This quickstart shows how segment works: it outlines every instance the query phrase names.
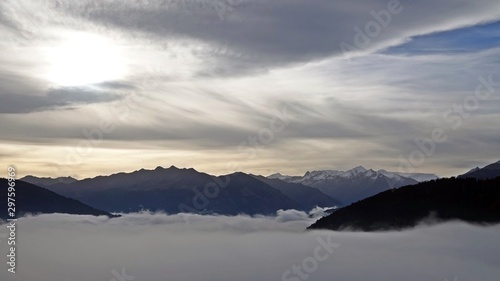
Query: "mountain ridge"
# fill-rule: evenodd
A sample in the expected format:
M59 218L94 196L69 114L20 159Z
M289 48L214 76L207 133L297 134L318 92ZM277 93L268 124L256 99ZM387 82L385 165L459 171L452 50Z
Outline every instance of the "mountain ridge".
M358 166L350 170L345 171L333 170L308 171L303 176L285 177L281 176L283 180L292 183L298 183L316 188L330 197L338 199L346 205L374 195L385 190L418 183L418 181L409 178L403 177L395 173L388 172L384 170L375 171L371 169L367 169L362 166Z
M107 176L99 176L79 181L69 184L59 184L48 186L47 188L62 195L79 200L91 206L113 212L132 212L147 209L153 211L162 211L170 213L177 213L186 210L203 213L217 213L234 215L239 213L254 214L273 214L280 209L304 209L303 204L297 202L284 194L277 188L242 172L236 172L228 175L214 176L199 172L192 168L182 169L172 166L166 169L159 166L153 170L140 169L130 173L118 173ZM217 189L216 195L211 194ZM223 186L224 181L228 184Z
M17 218L27 214L65 213L66 214L87 215L117 217L109 213L89 206L77 200L65 197L49 190L20 180L17 180L15 186L15 206ZM0 177L0 186L5 187L0 189L0 200L3 202L7 202L8 184L8 180ZM0 218L5 219L9 218L7 211L7 208L6 208L0 212Z
M495 179L481 180L470 178L461 179L455 178L441 179L420 183L416 185L403 187L386 191L352 204L336 211L330 215L322 218L312 225L308 229L350 230L365 231L399 230L413 227L428 217L438 222L453 220L462 220L468 222L481 224L486 223L500 223L500 177Z
M477 167L464 174L458 176L458 178L465 178L488 179L492 179L497 177L500 176L500 161L494 163L484 166L486 167L481 168Z

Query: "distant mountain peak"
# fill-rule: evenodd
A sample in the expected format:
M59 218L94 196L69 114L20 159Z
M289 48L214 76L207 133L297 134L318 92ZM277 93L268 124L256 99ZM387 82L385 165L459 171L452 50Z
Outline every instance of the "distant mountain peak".
M482 168L477 167L464 174L458 176L458 178L463 178L470 177L478 179L492 179L500 176L500 161L493 163L486 166Z
M228 175L228 176L243 177L250 176L240 171L237 171L233 173Z
M44 187L56 184L67 184L72 183L78 181L78 180L70 176L66 177L59 177L55 178L47 177L38 177L31 175L27 175L19 180L23 181L36 185Z
M280 180L291 178L292 176L287 175L283 175L280 173L275 173L273 174L272 174L268 176L267 177L267 178L274 179L282 179Z
M471 169L470 171L465 174L467 174L475 172L481 169L478 167Z
M350 170L346 171L346 174L354 176L356 176L362 173L364 173L368 170L362 166L358 166Z
M353 171L360 172L364 172L368 170L364 167L362 166L358 166L350 170Z
M178 171L182 170L191 171L197 171L193 168L180 168L174 165L172 165L167 169L161 167L157 167L156 169L160 169L158 168L165 170L171 170Z
M410 177L405 177L395 173L382 170L377 171L372 169L367 169L361 165L347 171L329 170L322 170L308 171L303 176L289 177L281 180L292 183L298 183L317 188L325 194L337 199L345 203L351 203L356 201L386 190L406 185L416 184L418 181ZM279 177L275 173L274 178Z

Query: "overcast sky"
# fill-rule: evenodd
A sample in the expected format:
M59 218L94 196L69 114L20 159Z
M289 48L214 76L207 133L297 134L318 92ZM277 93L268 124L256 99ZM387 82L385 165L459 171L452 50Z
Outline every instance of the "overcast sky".
M191 167L213 174L226 174L238 170L265 175L279 171L286 174L302 174L308 170L329 169L348 169L360 165L370 168L398 171L402 167L417 172L429 172L444 176L460 174L475 166L481 166L500 160L500 136L498 126L500 115L500 2L496 0L465 1L427 0L418 1L374 0L337 1L255 0L118 0L47 1L3 0L0 5L0 160L5 165L16 165L21 175L85 177L159 166ZM439 142L421 141L434 136Z

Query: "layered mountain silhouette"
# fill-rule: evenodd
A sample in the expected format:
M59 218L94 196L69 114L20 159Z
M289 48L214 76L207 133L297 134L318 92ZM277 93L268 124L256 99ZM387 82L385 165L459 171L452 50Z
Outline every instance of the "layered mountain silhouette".
M63 177L55 178L45 177L41 178L29 175L22 178L19 180L26 182L39 186L44 187L50 186L52 185L64 183L65 184L72 183L78 181L74 178L70 177Z
M342 202L327 195L315 188L298 183L289 183L289 182L277 179L262 177L264 176L254 176L259 180L275 188L280 191L288 197L301 205L301 210L310 210L317 206L341 206L344 204Z
M59 194L79 200L96 208L103 209L110 212L134 212L143 210L162 211L169 213L189 212L198 213L214 213L231 215L243 213L248 214L275 214L278 209L294 209L308 211L316 206L325 207L337 206L340 202L322 193L316 189L299 184L275 181L260 177L239 173L218 177L199 172L193 169L180 169L173 166L167 169L158 166L155 170L140 170L130 173L120 173L108 176L102 176L69 183L52 184L45 187Z
M193 213L234 215L239 214L254 214L273 215L280 209L293 209L309 211L315 207L337 207L348 206L336 210L329 216L318 221L312 228L341 229L347 227L363 230L399 229L413 226L423 219L433 215L436 220L460 219L467 221L482 223L496 222L496 211L498 207L498 189L493 189L500 179L488 179L500 175L500 161L481 169L477 168L457 178L436 180L437 176L430 174L402 174L379 170L366 169L360 166L347 171L338 171L332 170L307 172L304 176L287 176L276 174L266 177L238 172L229 175L215 176L199 172L194 169L180 169L174 166L167 168L158 167L152 171L143 169L129 173L120 173L81 180L70 178L38 178L31 176L22 179L36 183L58 194L79 201L70 201L76 204L87 205L93 210L86 213L111 212L135 212L143 210L160 211L170 213L189 212ZM48 207L40 209L27 209L26 212L57 212ZM39 189L33 189L35 193L29 196L38 196ZM68 207L69 201L64 201L62 207ZM68 209L67 213L83 213ZM490 180L479 181L485 178ZM418 182L433 179L422 183Z
M41 187L22 181L16 181L15 190L15 209L16 217L20 217L26 214L67 213L65 214L88 215L98 216L103 215L110 217L114 217L113 215L107 212L96 209L73 199L67 198ZM0 201L5 202L5 206L7 206L8 184L8 179L0 179ZM12 218L8 216L7 207L6 207L0 211L0 219L4 219Z
M466 178L487 179L492 179L500 176L500 161L497 162L489 165L488 165L483 168L481 168L477 167L462 175L458 176L458 178Z
M278 174L271 175L270 178L274 179L278 179L292 183L299 183L308 186L314 187L329 196L337 199L346 205L374 195L389 189L397 188L402 186L415 184L419 181L383 170L376 171L359 166L353 169L346 171L328 170L307 172L304 176L285 176ZM425 175L428 177L438 177L433 175L420 174L421 179Z
M330 215L319 220L308 229L324 229L337 230L348 229L366 231L374 231L409 228L415 226L423 220L438 222L453 220L460 220L468 222L481 224L500 223L500 178L485 180L470 178L462 179L453 178L449 179L442 179L421 183L416 185L403 187L386 191L338 210Z
M240 172L229 175L216 178L222 182L228 182L227 186L223 187L219 187L220 193L213 192L211 196L206 196L211 194L209 191L204 193L206 199L206 203L200 202L202 207L206 204L205 211L214 213L234 215L239 214L246 214L253 215L257 214L274 215L279 209L302 209L299 203L288 197L280 191L261 181L249 175ZM216 185L212 185L213 191L217 191Z

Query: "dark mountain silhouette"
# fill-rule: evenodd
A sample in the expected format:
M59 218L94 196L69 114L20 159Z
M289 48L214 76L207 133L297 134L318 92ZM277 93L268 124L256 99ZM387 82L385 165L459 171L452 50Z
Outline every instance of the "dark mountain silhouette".
M271 186L248 175L241 173L237 173L226 176L218 177L199 172L193 169L180 169L173 166L167 169L158 166L155 170L146 170L142 169L131 173L120 173L108 176L101 176L68 184L57 184L49 186L47 188L62 195L79 200L94 207L112 212L134 212L146 209L153 211L163 211L169 213L192 212L228 214L273 214L280 209L300 209L301 205Z
M15 206L16 216L20 217L28 213L36 214L53 213L61 213L83 215L92 215L97 216L104 215L110 217L114 217L113 215L107 212L96 209L82 203L76 200L64 197L46 189L23 181L16 181L15 190ZM5 219L9 218L7 211L8 179L0 179L0 201L6 203L0 212L0 218L5 220Z
M500 223L500 178L489 180L479 180L471 178L463 179L450 178L426 182L411 186L402 187L398 189L389 190L340 209L330 215L319 220L308 229L320 229L341 230L347 228L365 231L375 231L393 229L400 229L413 227L423 220L427 218L437 221L460 220L479 224Z
M268 178L261 176L254 176L254 177L263 182L271 186L280 191L288 197L301 205L300 210L309 211L317 206L321 207L325 207L342 206L343 203L325 194L319 190L315 188L298 183L291 183L275 178Z
M208 198L208 204L205 211L214 212L220 214L226 214L230 215L245 214L253 215L257 214L274 215L279 209L300 209L300 204L294 201L278 190L267 184L251 176L244 173L239 172L227 176L217 177L221 181L227 181L230 183L225 187L220 189L219 194L212 199Z
M192 198L196 195L193 191L194 187L198 189L213 181L212 176L204 173L200 173L193 169L180 169L173 166L167 169L159 167L153 170L147 170L143 169L129 173L119 173L108 176L101 176L85 179L69 184L57 184L46 187L59 194L79 200L94 207L106 210L112 212L135 212L147 209L153 211L164 211L170 213L175 213L179 212L179 204L188 204L192 205Z
M458 178L466 178L487 179L492 179L500 176L500 161L497 162L489 165L483 168L479 168L479 167L475 168L468 172L462 175L458 176Z
M51 178L47 177L41 178L29 175L22 178L19 180L26 182L42 187L45 187L57 184L66 184L76 182L77 180L71 177L67 177Z

